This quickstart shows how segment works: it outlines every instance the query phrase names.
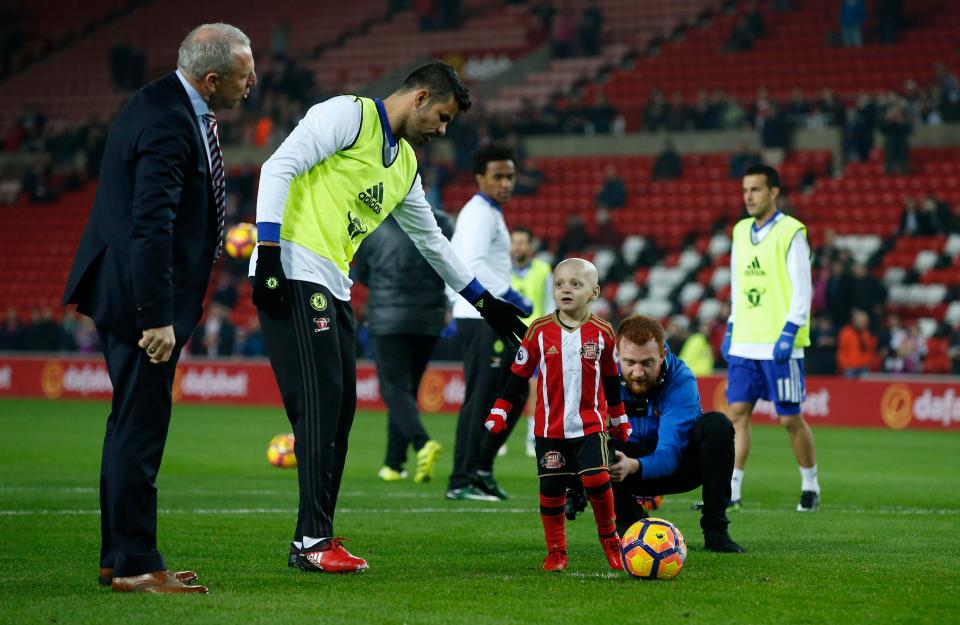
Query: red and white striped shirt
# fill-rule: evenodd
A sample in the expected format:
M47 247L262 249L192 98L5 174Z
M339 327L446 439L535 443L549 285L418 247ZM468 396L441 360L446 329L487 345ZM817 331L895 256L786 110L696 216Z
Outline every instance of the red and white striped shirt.
M538 383L534 434L539 437L560 439L575 438L606 430L607 406L600 376L614 376L618 374L614 356L615 336L611 324L593 314L578 328L572 331L564 330L554 313L534 321L529 327L512 367L513 374L529 379L539 365L540 371Z

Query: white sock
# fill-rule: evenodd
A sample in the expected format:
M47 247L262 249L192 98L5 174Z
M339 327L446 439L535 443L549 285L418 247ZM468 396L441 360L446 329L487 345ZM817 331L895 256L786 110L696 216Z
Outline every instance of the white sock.
M304 536L302 541L303 549L308 549L320 542L327 539L326 537L320 538L316 538Z
M799 467L802 478L802 491L812 491L820 494L820 489L817 477L817 466L815 465L809 468Z
M734 468L731 479L731 501L736 501L741 499L741 490L744 474L744 470Z
M534 425L535 423L533 415L527 418L528 430L527 435L527 439L529 442L533 442L535 438L534 431Z

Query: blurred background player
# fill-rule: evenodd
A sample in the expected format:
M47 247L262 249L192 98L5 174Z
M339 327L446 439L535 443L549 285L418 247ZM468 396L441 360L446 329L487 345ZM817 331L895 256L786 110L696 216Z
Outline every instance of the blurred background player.
M508 416L527 391L529 379L539 365L541 382L538 386L535 428L540 488L540 510L548 551L542 566L543 570L560 571L567 567L564 511L567 485L572 476L578 476L587 492L594 514L602 547L610 567L616 570L622 569L619 538L615 526L613 493L608 470L608 450L607 415L609 411L612 435L624 441L628 439L630 426L624 414L614 353L615 335L609 323L590 313L589 303L599 298L598 273L595 265L582 259L573 258L560 262L554 274L552 293L557 308L555 312L532 323L514 360L511 373L486 421L486 428L495 435L506 430Z
M637 497L688 492L702 485L703 499L701 521L706 550L722 552L744 552L742 548L729 537L726 510L730 500L730 475L734 457L734 433L730 420L720 412L703 413L697 381L690 368L671 351L665 342L663 328L656 319L642 315L633 315L621 321L617 333L617 350L622 381L622 398L625 413L630 422L631 434L627 442L613 441L615 462L609 467L614 487L618 531L622 534L636 521L647 516L637 503Z
M491 324L507 341L524 332L517 308L492 296L458 258L449 241L443 235L425 198L412 144L421 145L444 135L449 122L470 108L469 94L456 71L438 60L417 69L385 100L340 95L313 106L262 168L257 203L258 246L250 262L253 292L270 361L296 438L300 497L297 523L288 563L309 572L353 572L367 569L366 561L349 553L334 534L333 522L356 405L356 360L353 312L350 303L349 264L361 242L391 214L438 274Z
M531 314L523 320L528 326L535 320L553 311L552 274L550 264L535 257L534 235L530 229L524 226L518 226L512 230L510 252L512 263L511 287L530 301L533 308ZM530 395L521 414L527 414L528 431L526 441L526 456L535 458L534 423L533 412L535 404L537 376L536 370L530 379Z
M421 420L417 404L417 395L420 382L445 323L447 305L443 280L423 257L393 217L388 217L358 251L351 275L369 288L367 323L372 338L380 392L388 409L388 434L384 465L377 474L385 481L397 481L407 477L403 467L406 460L408 446L412 445L416 453L416 470L413 480L418 483L428 481L433 477L434 467L441 452L441 444L429 437ZM433 206L433 214L444 235L449 238L453 232L453 221L443 212Z
M507 434L493 439L484 435L483 422L509 370L516 346L504 342L480 320L478 310L457 297L453 305L453 319L463 348L464 362L465 396L458 417L453 467L445 497L454 500L501 500L509 497L493 478L493 461ZM530 302L511 287L510 235L502 214L502 206L511 199L515 184L516 170L512 148L499 144L486 144L473 153L473 173L479 191L461 208L451 242L463 262L491 292L516 305L528 316L532 309ZM519 402L510 420L515 423L523 407L523 402Z
M751 439L750 419L756 401L761 398L773 402L781 424L787 429L802 478L801 497L796 509L800 512L812 512L818 509L820 498L813 433L801 414L801 404L805 397L804 347L810 344L809 325L812 291L810 252L804 224L776 209L781 186L779 172L768 166L759 165L748 168L743 179L743 198L749 217L738 222L733 229L731 255L731 311L722 347L723 356L729 364L726 396L736 432L736 456L731 482L731 506L739 509L745 464L750 451Z

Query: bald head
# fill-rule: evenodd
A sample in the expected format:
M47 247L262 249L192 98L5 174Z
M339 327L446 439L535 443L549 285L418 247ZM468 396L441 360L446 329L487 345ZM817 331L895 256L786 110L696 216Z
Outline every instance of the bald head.
M562 261L557 266L555 270L555 274L563 272L566 276L579 276L587 286L591 289L599 284L599 274L595 265L591 262L581 258L570 258Z

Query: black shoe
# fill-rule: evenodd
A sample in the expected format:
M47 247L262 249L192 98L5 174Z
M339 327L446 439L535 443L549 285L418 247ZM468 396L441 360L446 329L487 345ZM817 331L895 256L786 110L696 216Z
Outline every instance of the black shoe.
M745 549L733 541L726 529L720 530L709 530L704 532L705 544L705 549L709 551L725 553L744 553Z
M820 499L820 494L813 491L802 491L800 501L795 511L802 512L814 512L818 510Z
M584 489L582 487L578 488L566 488L565 514L566 518L571 521L575 520L577 515L581 513L585 510L587 502L587 497Z
M483 492L494 497L501 500L505 500L509 498L509 494L499 486L491 473L482 473L478 472L474 478L474 486Z

